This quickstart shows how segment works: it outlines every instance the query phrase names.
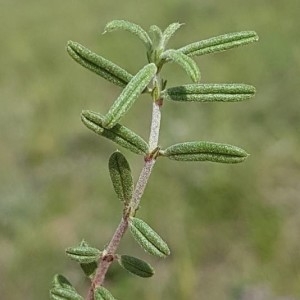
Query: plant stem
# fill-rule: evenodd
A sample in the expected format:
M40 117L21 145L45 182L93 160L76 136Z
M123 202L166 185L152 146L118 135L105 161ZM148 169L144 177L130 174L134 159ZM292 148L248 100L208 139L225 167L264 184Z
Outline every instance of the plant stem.
M123 216L111 240L108 245L104 250L94 277L90 286L86 300L94 300L94 293L95 289L103 284L106 274L109 268L115 257L115 254L120 242L128 227L128 225L130 214L128 213ZM152 171L154 165L156 161L156 156L151 155L145 158L145 161L138 180L131 200L130 205L134 212L138 209L140 201L145 189ZM156 149L158 145L160 126L161 114L160 110L161 104L161 100L153 101L152 116L151 125L150 129L149 146L150 153Z

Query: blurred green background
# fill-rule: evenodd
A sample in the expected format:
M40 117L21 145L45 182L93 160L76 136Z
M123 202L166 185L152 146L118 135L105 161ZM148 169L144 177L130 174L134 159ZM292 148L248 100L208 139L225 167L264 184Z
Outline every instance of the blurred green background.
M256 99L247 102L230 104L198 104L164 103L160 144L164 147L177 142L201 139L234 144L246 149L252 155L245 163L238 165L224 165L209 163L183 163L162 159L157 164L146 191L139 214L167 240L172 250L172 256L165 260L150 259L135 243L129 234L124 237L119 253L134 254L148 260L156 268L156 275L148 280L135 278L116 266L111 267L105 284L118 299L203 299L210 300L231 299L235 300L300 299L300 142L299 138L300 120L299 82L300 53L299 20L300 2L296 0L284 1L240 1L236 0L214 1L176 0L154 1L77 1L32 1L1 0L0 7L1 68L0 75L1 96L0 125L0 285L1 300L46 299L54 273L63 273L85 295L87 286L77 266L64 255L64 248L78 244L83 237L93 246L102 247L108 242L120 218L121 206L114 193L110 181L107 166L108 157L116 148L114 144L95 135L81 124L80 113L82 109L90 109L105 113L121 90L74 63L65 52L66 41L71 39L108 58L134 73L147 61L141 42L124 31L101 36L105 24L112 19L126 19L142 25L147 30L153 23L164 29L169 23L178 21L186 24L170 42L170 47L178 47L194 41L225 33L246 30L257 30L261 42L237 49L196 59L201 69L203 82L243 82L257 86ZM151 103L148 98L142 97L124 120L125 124L147 138L150 119ZM190 82L185 73L175 65L168 65L164 70L170 86ZM142 158L124 150L136 179L142 166Z

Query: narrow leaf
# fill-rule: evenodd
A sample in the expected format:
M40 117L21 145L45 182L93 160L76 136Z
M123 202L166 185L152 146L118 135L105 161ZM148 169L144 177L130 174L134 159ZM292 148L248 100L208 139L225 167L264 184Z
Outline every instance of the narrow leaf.
M149 34L151 38L152 42L152 47L147 52L147 57L149 62L153 62L154 63L158 66L160 62L160 58L163 51L164 50L162 42L162 33L161 29L157 26L156 25L152 25L149 30Z
M102 286L95 288L94 296L94 300L115 300L115 299L112 295L107 289Z
M82 297L74 290L58 287L55 287L50 290L50 299L55 300L83 300L83 297Z
M103 124L104 127L109 129L116 125L119 120L124 116L147 86L155 74L157 70L155 64L151 63L141 69L131 80L111 107L108 112L104 117Z
M130 167L128 162L123 154L117 151L112 154L109 160L109 170L114 189L119 199L126 204L128 204L132 197L133 190L134 186L132 177Z
M145 45L147 49L147 50L151 49L152 43L150 38L145 30L143 29L138 25L128 21L122 20L114 20L110 22L105 26L104 33L109 32L116 30L123 30L128 31L137 36Z
M125 70L120 67L112 62L93 52L78 43L71 41L67 42L67 51L72 58L82 66L99 75L105 79L113 83L122 87L126 86L133 76Z
M192 43L177 50L189 56L198 56L218 52L223 51L254 42L258 41L259 37L255 31L244 31L240 32L232 33L222 35L204 40Z
M152 267L146 262L138 258L126 255L122 255L118 261L121 266L125 269L131 273L140 277L146 278L150 277L154 275L154 271Z
M140 219L132 217L129 224L129 227L132 234L135 239L144 250L153 255L160 257L164 257L170 254L170 251L165 241L163 241L161 237L146 223Z
M162 95L163 99L167 100L180 101L188 101L207 102L220 101L227 102L242 101L250 98L255 95L255 89L253 86L244 84L187 84L189 85L184 85L170 88L165 90Z
M159 48L160 47L163 35L162 31L161 30L158 26L154 25L151 25L149 29L149 34L152 41L152 48L155 49Z
M165 47L167 44L169 40L175 33L183 24L181 24L177 22L175 23L173 23L168 26L163 33L163 46Z
M116 124L113 128L109 129L106 128L102 125L103 121L103 116L97 113L90 111L86 110L82 112L81 118L83 123L90 129L96 133L111 140L117 144L129 150L134 153L139 154L147 154L148 150L148 144L138 135L126 127L119 124Z
M94 262L98 260L101 254L101 251L98 249L91 247L82 246L79 246L75 247L70 247L66 249L66 252L67 256L73 260L74 260L79 263L90 263Z
M188 142L176 144L169 147L161 152L162 155L174 160L185 161L207 161L223 163L236 163L243 162L248 156L246 151L238 147L226 144L200 141L194 142Z
M198 82L200 79L200 72L198 67L194 61L186 55L179 51L172 49L170 49L165 51L162 55L162 59L165 59L166 61L171 60L175 62L182 67L191 78L194 82Z

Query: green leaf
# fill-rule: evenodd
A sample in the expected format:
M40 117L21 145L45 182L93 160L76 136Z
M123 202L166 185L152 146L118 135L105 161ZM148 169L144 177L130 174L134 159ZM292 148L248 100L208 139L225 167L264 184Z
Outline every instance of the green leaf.
M84 110L81 115L82 122L90 129L96 133L111 140L121 146L129 150L134 153L139 154L147 154L148 150L148 145L142 138L132 131L124 126L117 124L111 129L104 128L102 124L103 120L103 116L97 113L90 111Z
M126 204L128 204L132 197L134 185L130 167L128 162L123 154L118 151L112 154L109 160L109 170L114 189L119 199Z
M121 266L125 269L131 273L140 277L146 278L150 277L154 275L154 271L150 264L138 258L126 255L122 255L118 261Z
M162 97L166 100L180 101L184 101L191 102L189 101L207 102L220 101L227 102L240 101L248 99L254 96L256 91L254 87L250 85L242 84L187 84L189 85L184 85L170 88L162 92Z
M168 26L163 33L163 37L162 42L164 47L166 46L169 40L175 33L183 24L181 24L177 22L175 23L173 23Z
M147 86L151 80L154 76L157 70L155 64L151 63L141 69L131 80L111 107L108 112L104 117L103 122L103 126L109 129L116 125L119 120L124 116Z
M73 260L74 260L79 263L91 263L96 261L100 258L101 254L101 252L99 249L91 247L83 246L79 246L75 247L70 247L66 249L66 252L67 256Z
M247 44L258 41L259 37L255 31L244 31L240 32L232 33L222 35L193 43L183 47L177 50L189 56L197 56L214 53L218 52L223 51Z
M58 274L56 274L53 279L52 284L53 287L57 287L68 288L74 290L73 286L72 285L68 280L67 278L62 275Z
M135 239L144 250L153 255L160 257L165 257L170 254L170 251L165 241L163 241L161 237L146 223L140 219L132 217L130 220L129 225L130 230L132 234Z
M123 30L128 31L137 36L145 45L148 51L149 50L150 50L152 46L152 43L150 38L146 31L143 29L138 25L128 21L122 20L114 20L110 22L105 26L104 33L109 32L116 30Z
M71 290L67 288L57 287L55 287L50 290L50 299L53 300L83 300L83 296L82 298L75 290Z
M194 61L186 55L179 51L173 49L169 49L164 52L161 57L163 59L166 61L172 60L182 67L191 78L194 82L198 82L200 79L200 72L198 67Z
M185 161L207 161L223 163L236 163L243 162L248 156L246 151L238 147L226 144L209 142L201 141L196 141L194 142L188 142L176 144L169 147L163 151L160 151L162 155L174 160Z
M81 263L80 266L86 276L91 279L93 278L96 270L98 266L97 262L95 260L94 262L88 263Z
M154 25L151 25L149 29L149 34L152 41L152 48L155 49L159 49L157 48L161 47L161 43L163 35L162 31L161 30L158 26Z
M160 58L163 51L164 50L162 42L162 33L161 29L157 26L156 25L152 25L149 30L149 34L151 38L152 42L152 47L147 52L147 57L149 62L152 62L156 64L157 65L159 65L160 61Z
M125 70L120 67L112 62L100 56L86 48L78 43L71 41L67 42L67 51L72 58L82 66L99 75L105 79L113 83L122 87L126 86L133 76Z
M115 299L112 295L107 289L102 286L95 288L94 296L94 300L115 300Z
M83 298L77 293L75 289L71 284L64 276L57 274L56 276L55 274L52 284L52 288L50 291L50 299L55 300L83 300Z

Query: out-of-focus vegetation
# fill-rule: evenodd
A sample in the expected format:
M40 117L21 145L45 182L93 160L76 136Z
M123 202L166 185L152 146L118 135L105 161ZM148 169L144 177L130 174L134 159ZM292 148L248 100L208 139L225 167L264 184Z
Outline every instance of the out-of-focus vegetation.
M160 159L149 183L139 214L146 220L150 220L172 247L171 259L150 261L157 271L152 280L135 279L115 266L110 271L106 283L118 299L204 299L208 300L231 299L275 299L280 296L296 300L300 295L300 141L299 137L300 119L299 83L300 53L299 18L300 2L296 0L286 1L192 1L167 0L163 1L107 1L32 1L2 0L0 7L1 27L0 84L1 88L0 131L0 299L47 299L52 276L61 271L83 292L86 286L76 265L64 256L64 248L78 244L83 237L92 245L99 247L107 243L119 221L121 207L111 187L107 167L108 159L115 147L89 131L81 124L79 116L82 108L105 112L121 90L77 65L68 56L65 50L67 39L75 40L135 73L146 61L143 46L138 40L124 31L101 36L105 24L112 19L127 19L147 28L154 23L163 28L173 21L186 23L169 45L178 47L193 41L229 32L254 29L260 36L260 43L197 59L205 82L244 82L256 86L258 91L255 100L237 104L192 104L166 103L163 109L161 145L166 146L179 141L202 139L235 144L248 150L252 154L244 164L232 166L208 163L183 163ZM147 97L141 99L125 120L125 124L147 138L151 105ZM169 78L169 86L189 80L178 66L169 65L164 72ZM119 252L145 256L128 235L126 236ZM124 151L137 177L142 164L141 158Z

